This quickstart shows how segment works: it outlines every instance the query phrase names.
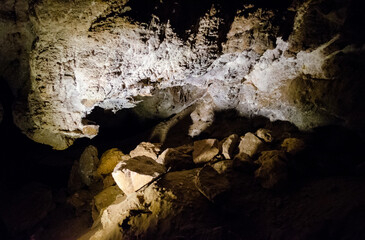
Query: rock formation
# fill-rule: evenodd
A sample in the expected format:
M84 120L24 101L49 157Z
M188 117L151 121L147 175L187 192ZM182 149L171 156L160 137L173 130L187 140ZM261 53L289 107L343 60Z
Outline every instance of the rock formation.
M215 110L235 109L245 116L264 116L274 120L288 120L302 129L333 123L337 123L361 130L364 117L363 95L364 43L363 25L365 20L361 11L362 0L320 0L280 1L276 3L260 1L204 1L198 4L193 1L145 1L141 0L119 1L70 1L46 0L41 1L5 0L0 7L0 77L7 81L17 99L13 112L15 123L26 135L35 141L50 145L57 149L67 149L77 138L97 136L99 130L98 125L87 120L87 116L96 107L117 111L124 108L134 108L143 117L168 117L196 104L196 110L191 113L193 124L189 132L191 136L196 136L211 124Z

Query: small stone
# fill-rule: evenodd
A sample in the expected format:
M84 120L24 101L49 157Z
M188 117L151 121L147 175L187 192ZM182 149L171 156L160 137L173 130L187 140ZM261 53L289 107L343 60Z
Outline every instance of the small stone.
M272 135L272 131L267 129L261 128L256 131L256 136L263 140L264 141L268 143L272 142L274 139Z
M290 154L295 154L305 149L305 143L303 140L296 138L286 138L281 145L285 150L287 152Z
M138 156L122 162L118 163L113 172L112 175L116 183L123 192L128 195L134 192L139 189L143 186L148 183L154 178L164 173L165 171L165 167L155 161L151 158L144 156Z
M287 178L288 172L286 161L286 157L284 152L276 150L270 151L265 151L261 153L261 155L257 161L261 165L255 172L255 177L259 179L261 182L262 187L269 189L274 188L280 186L284 182L285 182Z
M192 158L191 151L192 153L194 147L190 146L185 148L178 147L180 148L168 148L158 157L157 162L164 165L168 170L170 167L172 171L180 170L184 170L193 168L195 166Z
M252 133L248 132L242 137L238 147L239 149L239 153L245 153L251 157L257 153L261 150L263 146L263 142L257 137Z
M231 160L224 160L217 162L211 165L219 174L222 174L227 172L231 170L233 166L233 161Z
M233 157L234 150L235 150L238 144L239 138L240 137L236 134L233 134L229 136L221 141L220 145L221 147L221 152L223 156L227 159L232 159Z
M80 158L79 163L79 170L80 176L83 182L84 183L88 186L90 186L94 180L95 174L94 174L98 164L99 163L98 152L97 148L91 145L87 147L86 147Z
M206 140L195 141L194 143L193 160L195 164L205 163L210 161L219 153L218 140L216 139L204 139Z
M102 210L114 202L118 195L124 195L123 193L118 186L110 186L99 193L95 196L94 197L94 204L97 211L100 215L102 212Z
M221 195L231 188L228 181L224 176L220 174L212 167L208 165L206 165L199 171L197 175L195 180L195 184L198 190L209 200L213 202Z
M114 169L117 164L121 161L127 160L129 157L128 155L122 154L124 153L117 148L112 148L103 153L102 158L101 156L100 164L97 170L97 174L100 175L104 174L105 175L111 173Z
M132 158L140 156L144 156L152 158L153 160L157 160L160 150L161 144L146 142L141 142L135 149L130 152L130 155Z

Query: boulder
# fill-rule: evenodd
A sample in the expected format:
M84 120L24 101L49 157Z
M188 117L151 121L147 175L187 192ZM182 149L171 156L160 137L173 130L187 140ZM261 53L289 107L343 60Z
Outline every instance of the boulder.
M243 171L248 172L249 172L253 171L255 167L254 163L249 155L245 153L241 152L236 155L233 160L233 164L234 168L236 168Z
M116 183L123 192L128 195L134 192L139 189L143 186L148 183L154 178L164 173L165 173L165 167L157 162L151 158L144 156L138 156L125 161L119 162L113 171L112 175Z
M130 155L132 158L140 156L144 156L154 159L152 160L157 160L160 150L161 144L155 143L145 142L141 142L135 149L130 152Z
M239 153L244 153L250 156L251 157L257 153L262 149L263 145L263 144L262 140L261 140L252 133L248 132L243 137L242 136L238 147L239 149Z
M125 198L125 196L118 186L111 186L98 193L95 197L94 195L93 204L94 204L93 209L93 216L94 220L102 213L103 209L107 207L115 201L117 197L120 198Z
M101 157L100 164L97 169L97 174L100 175L104 175L109 174L113 171L115 167L120 161L124 161L130 158L129 157L129 156L124 154L117 148L112 148L103 153L103 154Z
M193 160L195 164L205 163L211 161L219 152L218 140L216 139L206 139L202 140L196 141L194 143Z
M191 146L181 146L183 147L173 148L168 148L163 152L160 155L157 160L157 162L164 165L167 169L171 168L172 171L190 169L194 167L194 164L192 156L193 147Z
M256 131L256 136L263 140L264 141L268 143L272 142L274 140L273 136L272 131L267 129L261 128Z
M209 200L213 202L218 199L219 196L223 196L221 195L226 192L230 189L230 185L228 181L223 175L218 173L212 166L206 165L198 172L195 180L195 184L198 190Z
M68 190L72 193L77 191L81 189L84 185L85 186L84 182L81 178L79 168L79 160L76 160L73 164L71 169L68 181L68 185L67 186Z
M105 189L116 184L112 176L113 175L107 175L103 180L103 189Z
M287 152L290 154L295 154L305 149L305 145L306 146L304 141L300 139L296 138L286 138L281 145L282 148Z
M219 174L222 174L230 171L231 170L232 170L233 165L233 161L231 160L221 160L223 161L219 161L211 165Z
M99 161L97 148L95 146L89 145L91 146L86 147L81 156L79 162L79 172L82 182L86 184L88 186L90 186L94 180L95 176L95 171L97 168Z
M270 151L265 151L261 153L261 155L257 161L261 165L255 172L255 177L260 180L262 187L269 189L274 188L279 186L286 181L288 173L287 163L286 162L287 160L284 152L276 150Z
M233 157L234 152L237 147L239 139L239 137L237 134L233 134L224 139L220 142L220 149L223 156L227 159L232 159Z

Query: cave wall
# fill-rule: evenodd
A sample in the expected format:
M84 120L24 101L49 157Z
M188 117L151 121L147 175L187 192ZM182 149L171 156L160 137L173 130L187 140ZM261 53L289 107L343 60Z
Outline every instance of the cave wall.
M274 120L287 120L297 125L300 129L307 130L320 125L341 124L359 130L363 130L364 110L364 36L362 29L365 22L361 10L362 4L360 0L285 0L269 3L262 1L176 1L158 1L136 0L126 1L80 0L72 1L50 0L4 0L0 7L0 74L8 83L17 99L13 107L14 122L29 137L38 142L50 145L57 149L66 149L76 138L97 136L99 126L82 120L96 107L117 110L138 106L137 111L142 117L167 117L195 104L197 109L191 114L196 128L189 134L196 135L214 119L214 111L233 108L245 116L264 116Z

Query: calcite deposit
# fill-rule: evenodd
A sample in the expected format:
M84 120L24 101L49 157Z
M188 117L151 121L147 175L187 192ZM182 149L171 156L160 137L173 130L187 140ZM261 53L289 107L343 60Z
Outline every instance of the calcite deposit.
M50 145L56 149L66 149L78 138L85 137L92 138L98 134L99 125L86 119L96 106L115 111L126 108L134 108L139 104L139 113L144 117L169 117L195 104L197 110L192 112L193 125L189 132L194 137L211 124L216 110L235 109L244 116L263 116L273 120L287 120L304 129L331 123L338 123L357 128L362 126L363 114L354 114L363 110L362 81L360 81L364 67L363 54L363 36L352 32L362 32L364 17L356 10L361 1L357 0L281 1L277 3L253 1L248 4L244 1L205 1L201 3L190 1L145 1L132 0L116 1L89 0L67 1L49 0L37 1L17 0L4 0L0 8L0 74L8 83L17 99L13 112L15 123L26 135L35 141Z

